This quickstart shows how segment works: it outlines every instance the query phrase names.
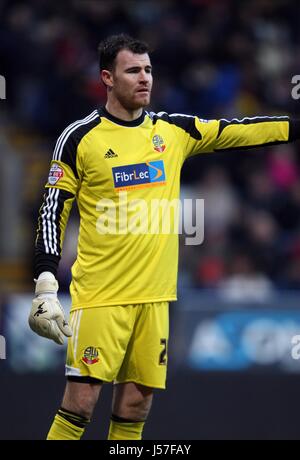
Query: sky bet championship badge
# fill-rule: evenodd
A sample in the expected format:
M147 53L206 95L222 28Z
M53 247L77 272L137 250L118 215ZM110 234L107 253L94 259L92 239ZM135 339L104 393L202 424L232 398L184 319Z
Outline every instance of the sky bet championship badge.
M161 185L165 185L166 181L164 163L161 159L156 161L148 161L150 162L121 166L112 168L115 189L118 191L127 190L152 186Z
M53 163L50 169L48 180L48 182L50 185L54 185L58 182L61 177L63 177L64 173L63 169L56 163Z
M164 151L166 147L164 143L163 138L159 135L155 135L154 137L153 135L152 141L154 145L154 149L159 152L163 152Z
M89 347L84 350L84 354L82 360L83 361L87 364L90 365L97 363L99 360L98 355L99 357L99 354L97 348L93 347Z

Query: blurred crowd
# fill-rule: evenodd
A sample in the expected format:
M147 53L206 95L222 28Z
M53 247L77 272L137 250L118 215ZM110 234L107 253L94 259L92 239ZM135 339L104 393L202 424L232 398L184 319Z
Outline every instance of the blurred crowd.
M99 82L97 47L100 40L109 34L124 32L147 41L153 50L152 59L155 80L151 109L155 111L179 112L198 115L202 118L213 118L287 114L299 118L300 102L292 98L292 76L300 73L300 3L294 0L180 0L71 0L67 2L54 2L50 0L8 1L0 0L0 72L7 79L7 100L5 106L5 116L22 128L40 135L48 144L49 159L54 140L68 124L84 116L105 101L105 90ZM201 246L186 246L182 237L180 271L183 282L196 287L217 289L225 296L238 300L245 298L263 299L276 288L300 289L300 143L264 149L209 155L192 159L187 162L182 172L183 196L205 199L205 239ZM61 267L61 277L67 287L69 279L69 263L77 244L70 244ZM24 219L30 219L34 225L39 203L33 202L31 211L24 212ZM28 249L33 244L27 236Z

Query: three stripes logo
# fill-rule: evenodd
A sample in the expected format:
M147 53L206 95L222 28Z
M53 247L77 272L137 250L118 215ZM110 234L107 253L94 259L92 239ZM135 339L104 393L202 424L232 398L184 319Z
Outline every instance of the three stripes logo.
M104 156L104 158L108 159L111 158L115 158L119 156L111 149L109 149Z

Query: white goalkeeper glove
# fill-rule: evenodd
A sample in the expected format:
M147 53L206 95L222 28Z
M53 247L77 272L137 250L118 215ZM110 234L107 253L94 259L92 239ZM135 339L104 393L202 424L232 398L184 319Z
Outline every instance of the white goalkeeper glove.
M72 331L65 318L65 315L61 305L57 297L58 283L54 276L51 272L42 272L36 281L35 298L33 299L32 306L28 321L31 329L39 335L53 340L58 344L62 345L64 342L64 336L68 337L72 337Z

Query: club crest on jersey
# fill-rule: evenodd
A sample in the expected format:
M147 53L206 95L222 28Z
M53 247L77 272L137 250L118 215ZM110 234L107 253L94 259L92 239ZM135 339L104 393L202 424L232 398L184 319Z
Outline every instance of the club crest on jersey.
M49 175L48 178L48 183L51 185L55 185L61 178L64 174L64 172L61 166L60 167L57 163L53 163L50 169Z
M82 361L89 365L91 365L97 363L99 360L99 353L97 349L97 348L91 346L85 349L83 354Z
M166 146L164 143L163 138L159 135L155 135L154 137L153 135L152 141L154 146L154 150L158 151L159 152L163 152L165 150Z
M164 163L161 159L157 161L151 161L143 163L128 165L117 167L112 168L114 183L115 188L119 191L124 190L160 185L165 185L166 178L165 175Z

